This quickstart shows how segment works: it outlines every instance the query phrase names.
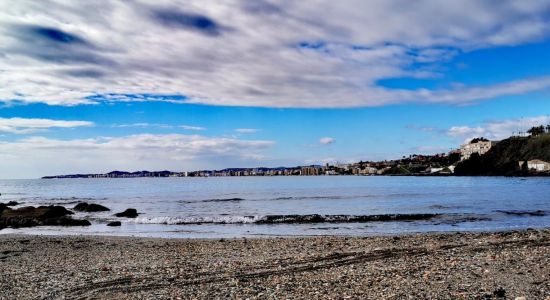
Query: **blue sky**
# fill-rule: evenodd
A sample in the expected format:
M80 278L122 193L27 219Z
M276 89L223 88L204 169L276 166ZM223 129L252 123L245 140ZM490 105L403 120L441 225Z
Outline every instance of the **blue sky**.
M140 1L93 3L73 6L52 1L46 5L32 1L16 4L0 1L0 73L0 166L3 178L27 178L64 173L151 169L190 170L209 168L268 166L290 166L316 163L390 159L410 154L447 152L470 138L482 136L497 140L534 125L550 123L550 59L550 5L537 1L420 1L414 4L407 1L322 1L316 6L284 1L231 1L224 3L205 1L166 1L153 5Z

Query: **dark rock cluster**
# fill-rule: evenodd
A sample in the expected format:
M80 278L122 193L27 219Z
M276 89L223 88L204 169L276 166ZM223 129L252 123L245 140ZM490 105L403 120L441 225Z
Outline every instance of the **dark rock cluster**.
M37 207L29 206L17 209L13 209L4 204L0 204L0 228L10 227L14 228L40 226L87 226L92 224L86 220L73 219L71 216L72 212L61 206L41 206Z
M88 226L92 224L87 220L81 219L74 219L71 217L74 213L62 206L58 206L54 205L37 207L29 206L17 208L11 208L15 206L22 204L15 201L11 201L7 203L0 203L0 230L7 227L16 228L40 226ZM110 211L110 209L102 205L92 203L80 202L72 210L80 212L99 212ZM115 214L116 217L135 218L139 215L136 209L130 208L122 212ZM114 221L107 224L107 226L121 226L121 221Z

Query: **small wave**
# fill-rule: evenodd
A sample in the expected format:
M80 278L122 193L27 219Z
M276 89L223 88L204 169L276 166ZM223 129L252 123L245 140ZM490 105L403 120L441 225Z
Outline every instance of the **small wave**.
M546 216L547 214L547 212L542 210L530 211L509 210L508 210L496 210L496 212L502 213L507 215L524 216Z
M309 215L277 215L255 216L210 216L188 217L144 217L135 219L137 223L152 224L184 225L199 224L296 224L319 223L353 223L376 222L403 221L407 221L430 220L440 215L438 214L396 214L374 215L327 215L311 214Z
M25 197L20 199L22 200L37 201L54 201L61 202L88 201L107 200L107 198L103 198L83 197L54 197L50 198L42 197Z
M58 197L56 198L34 198L35 200L33 201L37 201L48 205L72 205L77 204L83 202L99 201L103 200L107 200L107 198L103 198L81 197Z
M240 198L221 198L217 199L218 198L214 199L210 199L200 201L202 202L236 202L243 201L246 199Z
M308 229L315 230L337 230L341 228L339 227L311 227Z
M433 220L433 225L450 225L455 226L462 223L489 221L493 219L486 215L466 214L444 214L446 215L441 215Z
M107 198L103 198L81 197L55 197L51 198L43 197L23 197L18 199L18 201L23 201L36 204L51 205L67 205L76 204L82 202L98 201L107 200Z
M183 203L195 203L214 202L238 202L246 200L242 198L212 198L214 199L194 200L196 201L186 200L181 200L178 202Z
M84 201L103 200L107 200L107 198L101 198L83 197L59 197L55 198L50 198L46 200L55 201L74 201L76 200L80 201Z
M433 209L454 209L463 208L463 206L455 205L443 205L435 204L437 205L432 205L428 206L428 208Z
M387 194L353 195L329 195L307 196L283 196L271 198L257 198L245 199L236 197L234 198L217 198L198 200L181 200L178 202L189 204L195 203L214 202L237 202L246 200L253 201L270 201L293 200L336 200L357 199L378 198L409 197L414 197L423 195L427 194L417 193L394 193L392 194Z
M73 201L69 201L53 202L47 201L49 202L44 202L45 204L50 205L71 205L80 203L83 201L77 200Z
M333 199L334 200L341 199L362 198L366 196L294 196L290 196L288 197L280 197L269 199L272 200L320 200L327 199L329 200Z
M278 197L271 199L272 200L289 200L296 199L296 197Z
M384 198L407 197L411 197L426 196L431 194L425 193L391 193L387 194L379 194L357 195L331 195L309 196L284 196L268 199L271 200L330 200L351 199L358 199L377 198L381 198L386 199ZM450 194L449 192L445 194Z

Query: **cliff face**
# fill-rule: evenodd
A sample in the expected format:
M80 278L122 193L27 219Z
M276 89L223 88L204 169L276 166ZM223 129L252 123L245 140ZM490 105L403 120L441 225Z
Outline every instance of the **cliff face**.
M550 134L546 133L535 137L512 137L501 141L495 145L485 154L481 156L477 155L473 155L470 159L460 162L455 169L455 174L461 176L490 175L529 175L529 171L522 169L518 163L520 161L538 159L546 161L550 161Z

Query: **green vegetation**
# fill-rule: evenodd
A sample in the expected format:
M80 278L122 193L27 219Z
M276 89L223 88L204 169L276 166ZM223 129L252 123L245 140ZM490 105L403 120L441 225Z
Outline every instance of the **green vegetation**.
M550 161L550 133L545 132L545 126L534 127L528 132L532 135L528 137L512 137L503 140L494 145L486 154L480 156L476 154L472 155L469 159L459 163L455 170L455 174L461 176L488 175L503 175L508 176L529 175L529 171L524 167L520 166L519 162L529 160L538 159L546 161Z
M383 175L411 175L411 171L410 171L406 168L403 166L396 166L392 167L383 173L385 174Z

